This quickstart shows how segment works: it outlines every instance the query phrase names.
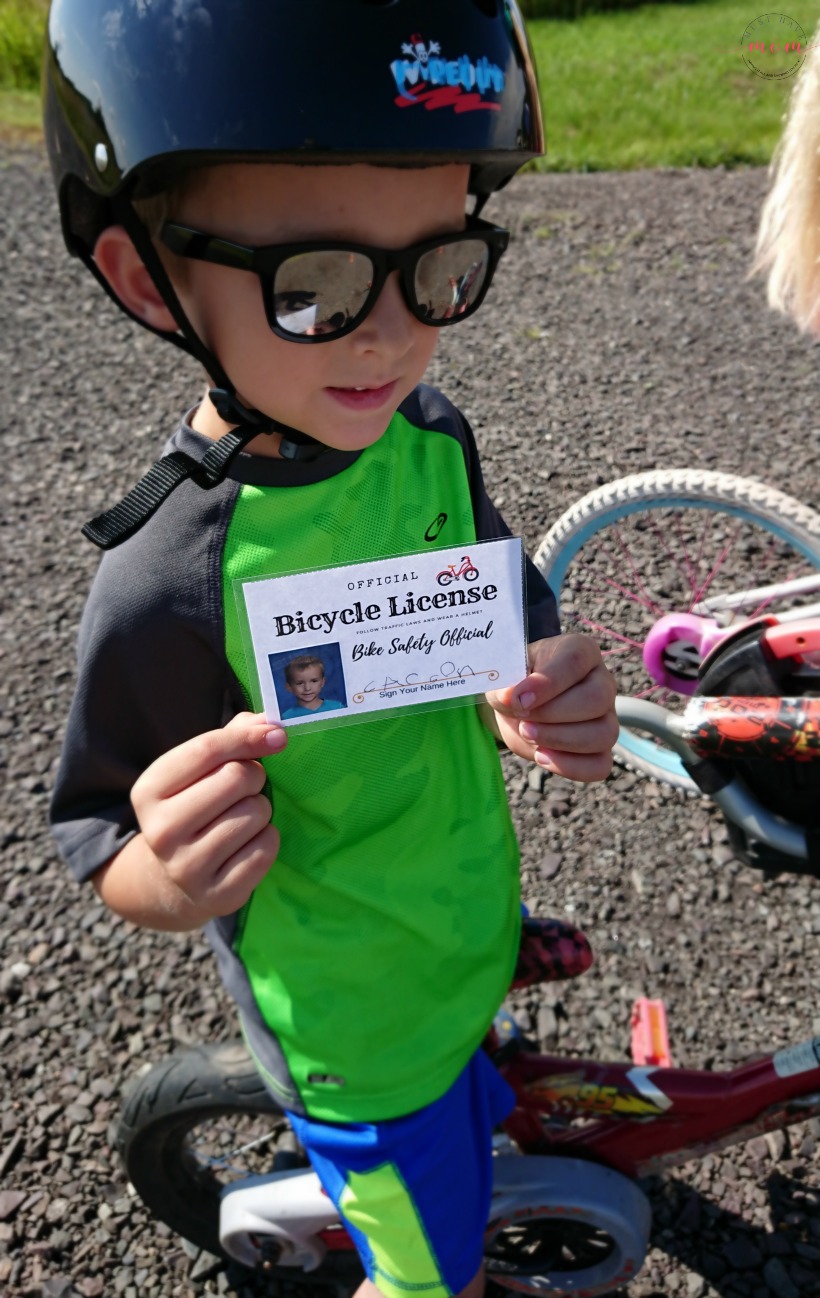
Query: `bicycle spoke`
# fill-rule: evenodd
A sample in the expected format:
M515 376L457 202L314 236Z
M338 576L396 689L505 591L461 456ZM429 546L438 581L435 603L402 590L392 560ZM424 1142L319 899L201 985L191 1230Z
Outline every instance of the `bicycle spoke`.
M630 648L642 654L643 650L643 646L641 642L632 639L619 633L608 627L601 624L595 623L587 619L580 619L581 624L589 629L611 637L620 641Z
M739 523L733 537L727 543L707 577L705 582L697 591L689 606L689 611L701 600L728 556L732 547L733 542L736 538L739 532L741 524Z

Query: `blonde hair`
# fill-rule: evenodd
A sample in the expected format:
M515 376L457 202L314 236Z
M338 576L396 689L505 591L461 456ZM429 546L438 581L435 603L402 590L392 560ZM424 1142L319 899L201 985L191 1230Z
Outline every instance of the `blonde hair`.
M132 199L133 207L153 238L158 237L164 224L177 218L185 199L203 185L209 173L210 168L200 167L185 171L175 183L167 188L148 197Z
M177 187L146 199L133 199L133 207L153 239L158 237L164 224L175 217L179 209L182 195L180 191L182 187Z
M820 334L820 46L819 29L809 42L807 55L791 96L785 129L774 153L770 167L771 187L762 210L753 265L750 274L767 273L768 302L771 306L791 316L802 330Z

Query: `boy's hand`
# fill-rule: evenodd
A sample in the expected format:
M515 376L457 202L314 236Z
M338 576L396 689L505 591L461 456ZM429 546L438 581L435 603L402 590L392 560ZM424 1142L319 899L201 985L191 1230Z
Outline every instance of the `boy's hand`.
M279 849L279 832L270 822L271 804L261 791L265 783L265 770L255 758L283 751L287 741L286 731L257 715L242 712L221 729L205 733L165 753L151 765L135 783L131 796L144 841L171 881L205 918L233 913L246 902L275 859Z
M493 709L502 739L513 752L565 777L582 782L604 779L610 772L612 764L611 750L619 735L614 706L616 687L594 640L583 635L569 634L533 642L528 648L530 674L519 685L487 694L487 701Z

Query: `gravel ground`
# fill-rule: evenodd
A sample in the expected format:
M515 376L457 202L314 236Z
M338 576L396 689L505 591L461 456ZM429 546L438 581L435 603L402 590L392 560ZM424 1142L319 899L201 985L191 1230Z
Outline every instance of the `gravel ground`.
M5 448L3 642L8 702L0 727L6 749L0 945L0 1292L29 1298L274 1293L190 1254L131 1197L106 1135L126 1079L182 1043L235 1036L236 1025L200 937L141 933L113 918L65 876L45 829L47 797L72 684L74 636L97 555L79 535L80 524L137 480L198 383L193 367L119 316L63 252L48 176L39 153L7 151L1 158L6 269L0 281ZM745 280L765 176L755 170L525 178L493 204L492 215L511 224L516 238L490 302L478 319L445 334L431 376L461 404L475 424L490 488L510 522L532 544L576 497L613 477L655 466L702 466L755 476L820 506L820 464L814 352L790 325L767 311L762 283ZM533 909L582 922L598 953L597 968L579 982L527 994L514 1002L519 1019L542 1043L566 1052L625 1058L630 1002L641 992L666 999L676 1063L716 1068L819 1032L820 892L814 881L764 878L733 861L719 815L707 805L623 772L590 789L535 777L509 758L507 780L523 847L525 894ZM686 1167L650 1185L655 1213L652 1252L628 1298L681 1294L688 1298L789 1298L820 1293L820 1124L808 1124Z

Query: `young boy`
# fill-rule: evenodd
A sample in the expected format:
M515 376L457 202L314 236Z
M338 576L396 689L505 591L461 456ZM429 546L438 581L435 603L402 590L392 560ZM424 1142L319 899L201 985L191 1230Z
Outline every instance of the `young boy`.
M326 682L324 664L317 656L303 654L289 661L285 668L286 687L295 699L294 705L282 713L282 719L287 720L302 716L339 710L343 705L336 700L322 697Z
M250 692L232 585L238 579L466 544L508 534L484 488L470 427L446 399L420 384L439 333L479 307L508 236L464 212L468 192L486 198L543 148L536 84L518 7L509 0L441 0L158 3L110 9L106 0L53 0L45 127L69 246L132 317L199 358L212 386L175 431L164 457L122 504L86 529L107 549L81 626L79 679L53 802L54 829L70 866L121 916L160 929L206 928L259 1070L286 1110L357 1243L368 1277L361 1294L480 1295L482 1243L491 1187L491 1130L510 1107L510 1093L479 1047L511 980L520 938L518 854L493 739L475 707L383 717L369 724L295 736L245 711ZM553 598L531 564L526 571L531 673L517 686L487 697L508 748L572 779L604 778L616 732L613 685L591 640L559 636ZM452 279L462 285L454 313Z

